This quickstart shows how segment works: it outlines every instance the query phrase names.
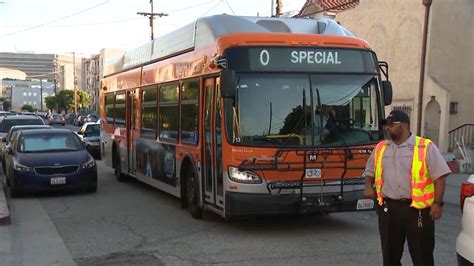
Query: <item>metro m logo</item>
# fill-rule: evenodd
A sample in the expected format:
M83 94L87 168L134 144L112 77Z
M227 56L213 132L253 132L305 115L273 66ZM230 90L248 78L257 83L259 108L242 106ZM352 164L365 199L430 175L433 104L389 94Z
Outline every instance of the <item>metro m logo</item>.
M317 153L313 152L311 153L309 153L308 156L309 161L313 162L317 161Z

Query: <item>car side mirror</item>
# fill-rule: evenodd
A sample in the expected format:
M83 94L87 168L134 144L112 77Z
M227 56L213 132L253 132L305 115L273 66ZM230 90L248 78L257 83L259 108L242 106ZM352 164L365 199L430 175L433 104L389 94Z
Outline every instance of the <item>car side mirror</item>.
M382 81L383 96L384 100L384 105L387 106L391 104L392 102L392 98L393 94L392 85L390 81Z
M10 156L13 152L12 147L11 146L7 146L6 149L7 152Z
M84 132L82 133L84 137L87 137L88 134L86 133L88 132Z
M78 136L79 135L83 135L83 132L79 131L77 131Z
M233 98L235 95L236 86L235 81L235 71L224 68L221 73L221 93L222 97L227 98Z

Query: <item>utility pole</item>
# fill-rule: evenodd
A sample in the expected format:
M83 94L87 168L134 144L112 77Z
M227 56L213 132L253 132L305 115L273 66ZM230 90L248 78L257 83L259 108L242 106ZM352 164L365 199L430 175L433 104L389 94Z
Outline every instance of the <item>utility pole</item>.
M43 81L41 77L40 80L40 110L43 111L43 84L42 80Z
M151 12L137 12L138 15L140 15L148 17L149 19L151 30L151 40L154 40L154 23L153 23L155 15L156 16L160 17L167 16L169 15L165 13L154 13L153 10L153 0L150 0L151 10Z
M284 0L276 0L276 8L275 12L276 10L275 16L278 17L282 16L283 14L283 3L282 1Z
M77 86L76 71L75 56L75 52L73 52L73 68L74 86L74 112L76 115L77 111Z

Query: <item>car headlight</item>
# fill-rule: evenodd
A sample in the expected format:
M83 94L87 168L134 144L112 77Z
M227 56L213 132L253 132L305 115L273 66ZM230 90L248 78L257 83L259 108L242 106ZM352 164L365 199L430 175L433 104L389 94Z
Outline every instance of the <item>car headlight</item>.
M93 168L96 164L95 160L92 158L91 157L89 161L85 163L80 166L81 169Z
M31 167L26 166L22 165L15 161L13 163L13 167L16 171L25 172L34 172L34 169Z
M233 181L235 182L242 183L254 184L258 184L262 183L262 181L260 177L256 174L250 171L246 171L244 172L240 171L235 167L229 166L228 169L229 178Z

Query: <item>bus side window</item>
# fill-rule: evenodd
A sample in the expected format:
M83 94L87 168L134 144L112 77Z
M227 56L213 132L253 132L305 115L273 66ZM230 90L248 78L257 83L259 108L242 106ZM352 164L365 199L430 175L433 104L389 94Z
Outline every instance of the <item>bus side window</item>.
M157 117L157 111L156 107L157 101L157 90L156 86L152 87L144 88L142 92L142 107L141 135L149 137L156 138L157 127L156 123Z
M199 80L192 80L183 82L183 87L181 97L181 139L183 143L188 143L194 145L198 145L198 130L199 120L198 116L199 104Z
M166 140L177 141L178 137L179 119L179 107L178 105L179 87L178 83L170 83L172 84L167 84L160 87L159 92L159 138Z

